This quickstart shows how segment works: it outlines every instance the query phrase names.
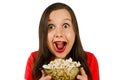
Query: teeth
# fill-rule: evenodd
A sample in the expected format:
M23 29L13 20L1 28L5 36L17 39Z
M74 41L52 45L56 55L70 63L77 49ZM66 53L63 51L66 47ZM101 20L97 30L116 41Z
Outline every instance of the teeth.
M66 42L60 41L62 42L55 42L54 45L55 49L59 49L60 50L64 48L65 46L64 42L65 43Z
M63 44L63 42L55 42L59 45L60 44Z
M55 42L54 45L55 49L57 49Z

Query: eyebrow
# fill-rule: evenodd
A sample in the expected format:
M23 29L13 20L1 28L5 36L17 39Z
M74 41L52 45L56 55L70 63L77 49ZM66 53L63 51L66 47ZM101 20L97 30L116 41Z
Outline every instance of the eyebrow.
M71 21L71 19L70 18L66 18L63 20L67 20Z
M70 20L72 19L68 18L63 19L65 20L72 21ZM52 19L48 19L48 21L52 21Z

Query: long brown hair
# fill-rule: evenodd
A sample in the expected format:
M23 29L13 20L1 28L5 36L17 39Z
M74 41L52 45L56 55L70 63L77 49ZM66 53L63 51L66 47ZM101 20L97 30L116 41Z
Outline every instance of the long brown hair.
M41 69L43 64L48 64L50 62L51 58L52 57L54 56L49 50L47 46L47 38L48 26L48 22L49 16L52 11L62 9L66 9L70 14L72 19L72 23L74 28L75 36L75 41L72 48L70 52L66 57L67 58L71 57L74 61L80 61L81 64L84 68L86 73L90 79L92 79L91 74L87 61L87 57L84 50L83 49L80 39L78 26L77 22L76 17L73 11L70 7L63 3L55 3L47 7L43 13L43 14L40 21L39 28L39 51L36 59L35 60L32 72L32 75L33 79L36 78L40 78L42 74L40 70L40 67Z

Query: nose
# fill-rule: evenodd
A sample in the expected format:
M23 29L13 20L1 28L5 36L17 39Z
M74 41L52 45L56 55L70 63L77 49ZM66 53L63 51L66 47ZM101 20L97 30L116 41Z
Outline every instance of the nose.
M63 32L59 27L56 31L55 36L56 38L60 38L63 37Z

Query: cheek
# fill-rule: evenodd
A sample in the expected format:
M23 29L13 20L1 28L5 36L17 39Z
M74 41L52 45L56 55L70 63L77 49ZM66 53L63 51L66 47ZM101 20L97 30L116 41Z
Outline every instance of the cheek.
M53 33L48 33L47 37L47 41L48 45L50 45L53 39Z
M52 35L48 34L47 39L48 42L50 42L51 38L51 36Z
M66 35L68 39L69 40L74 41L75 37L75 33L72 31L68 32L67 31Z

